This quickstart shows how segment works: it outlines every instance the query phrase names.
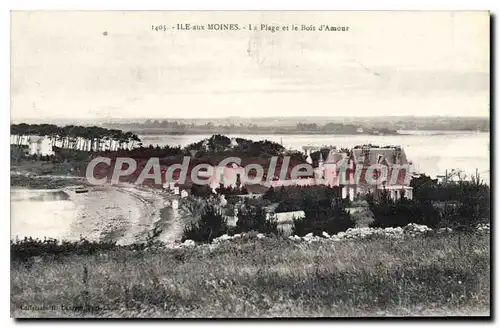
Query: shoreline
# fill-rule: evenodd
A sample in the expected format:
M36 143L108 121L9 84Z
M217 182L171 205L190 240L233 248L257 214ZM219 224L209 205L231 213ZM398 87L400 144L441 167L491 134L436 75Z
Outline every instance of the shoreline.
M68 195L68 199L49 199L54 205L30 200L29 196L26 200L12 201L11 227L14 226L10 239L27 237L42 238L46 237L67 240L78 240L82 237L91 241L98 241L115 242L122 245L145 242L149 233L158 224L173 226L178 222L168 222L179 218L171 215L170 219L162 216L168 200L168 195L157 189L123 183L111 186L91 186L83 178L72 176L42 175L28 174L20 172L11 172L11 191L20 192L24 189L29 190L46 190L55 194L61 191ZM36 235L15 233L16 229L22 230L34 224L40 228L30 227ZM164 230L162 241L174 240L177 236L174 232L167 234ZM84 193L75 193L70 190L75 187L85 187L89 191ZM60 222L54 222L51 227L49 214L58 216ZM63 206L54 206L62 203L66 204ZM41 206L46 212L39 210ZM31 218L35 213L37 218ZM34 208L29 207L36 204Z
M245 131L188 131L184 132L166 131L162 129L156 130L139 130L134 130L126 130L141 136L159 136L163 135L174 136L197 135L211 135L215 134L230 135L285 135L289 136L298 135L308 135L331 136L379 136L422 135L420 134L429 135L467 134L486 133L492 132L488 130L417 130L399 130L393 133L346 133L303 131L255 131L251 130Z

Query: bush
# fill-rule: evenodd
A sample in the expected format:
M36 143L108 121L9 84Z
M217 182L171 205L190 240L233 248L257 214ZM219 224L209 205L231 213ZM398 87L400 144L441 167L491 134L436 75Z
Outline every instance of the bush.
M461 180L457 182L451 182L439 183L425 175L412 179L411 184L414 194L414 199L421 207L426 208L439 205L440 209L438 210L439 222L435 225L446 226L460 226L469 229L473 228L480 223L485 223L490 221L490 187L482 181L478 174L469 180ZM428 220L429 216L424 216L424 220Z
M467 227L468 229L476 227L480 223L486 223L490 221L490 187L477 180L473 180L471 181L461 181L459 184L460 192L459 201L461 205L458 209L458 217L457 224Z
M77 254L85 254L89 255L113 249L118 248L117 244L110 242L99 242L89 241L83 238L78 241L60 241L50 238L42 240L29 237L25 237L24 239L11 240L10 247L11 261L26 261L33 257L42 256L57 256L55 257ZM135 244L127 247L131 249L138 248L143 248L146 246L144 245Z
M275 210L276 213L287 212L294 211L298 211L302 209L303 208L303 204L302 204L293 199L285 199L279 203Z
M62 262L49 260L41 262L30 271L18 266L11 267L11 317L17 317L137 317L184 317L188 318L207 317L276 317L309 316L313 317L356 316L390 316L414 314L453 315L489 315L491 302L491 263L490 238L486 235L464 235L459 246L456 235L442 235L423 238L364 240L336 243L334 247L329 243L304 244L299 246L286 240L270 237L258 242L238 243L224 243L214 250L198 249L171 250L159 252L111 252L107 260L98 260L86 255L72 257ZM102 312L61 310L61 304L72 306L84 291L88 293L90 306L102 308ZM87 285L82 283L83 265L88 267ZM47 311L23 310L28 303L32 308L45 306Z
M191 194L196 197L208 198L209 197L213 195L213 192L211 188L207 185L203 185L193 184L191 187Z
M201 219L197 223L192 223L184 229L182 241L190 239L195 241L209 243L215 238L220 236L228 231L227 221L222 215L221 211L212 205L207 205L201 215Z
M411 223L423 224L433 228L439 227L442 218L438 210L435 209L430 202L411 200L404 198L396 200L391 199L387 191L383 189L380 193L378 198L369 197L368 200L369 205L374 217L374 221L370 223L370 227L377 227L381 228L394 227L403 227Z
M283 186L279 188L269 188L267 192L261 197L264 199L274 203L280 203L276 209L276 212L282 212L295 211L303 209L305 205L304 201L308 198L319 200L329 200L340 197L341 193L341 189L337 187L319 186L289 186L287 187Z
M369 197L370 210L374 213L374 220L369 226L374 227L402 227L410 223L424 224L432 228L445 227L463 228L467 230L474 229L478 224L489 222L490 214L490 188L477 179L470 181L463 181L439 184L424 175L412 181L415 199L411 200L406 199L392 200L384 189L377 198Z
M247 188L245 187L240 187L242 188L237 187L233 188L232 186L225 187L224 184L221 183L217 189L215 190L218 195L232 196L235 195L244 195L248 194Z
M268 221L267 217L267 213L263 207L259 206L252 206L247 200L242 208L237 215L238 219L234 232L239 233L253 231L257 231L263 233L275 234L275 235L279 234L277 221L272 215Z
M336 234L339 232L345 231L350 228L354 228L355 224L350 215L345 209L343 201L337 198L333 203L328 199L322 199L306 198L304 208L305 218L294 219L292 230L294 235L303 236L309 233L313 233L315 235L321 236L323 231L324 231L330 234Z

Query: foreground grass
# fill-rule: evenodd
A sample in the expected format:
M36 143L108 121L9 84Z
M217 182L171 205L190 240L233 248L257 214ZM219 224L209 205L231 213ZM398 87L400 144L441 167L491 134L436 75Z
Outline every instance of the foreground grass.
M287 240L269 239L228 243L213 251L207 248L147 251L112 250L100 255L75 255L42 260L29 266L13 261L11 268L11 312L14 317L251 317L417 315L489 315L490 293L490 264L489 235L476 235L464 236L452 235L408 238L401 240L383 240L349 241L333 243L295 244Z

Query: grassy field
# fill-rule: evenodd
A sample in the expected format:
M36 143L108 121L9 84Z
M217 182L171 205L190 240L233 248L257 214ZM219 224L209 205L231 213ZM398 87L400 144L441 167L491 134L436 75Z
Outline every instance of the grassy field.
M282 239L266 239L227 243L216 249L201 246L194 249L131 251L117 249L98 255L74 255L61 258L43 259L29 265L14 261L11 266L11 314L15 317L263 317L426 315L489 315L490 295L490 235L474 235L455 235L406 238L401 240L388 239L298 244Z

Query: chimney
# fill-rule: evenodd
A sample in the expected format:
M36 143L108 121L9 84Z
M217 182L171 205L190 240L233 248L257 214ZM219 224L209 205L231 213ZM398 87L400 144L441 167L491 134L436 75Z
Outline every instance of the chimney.
M362 148L362 156L364 157L365 161L369 160L369 156L370 150L369 146L365 145Z
M394 155L395 159L394 163L396 164L400 164L401 160L401 146L396 146L395 149Z

